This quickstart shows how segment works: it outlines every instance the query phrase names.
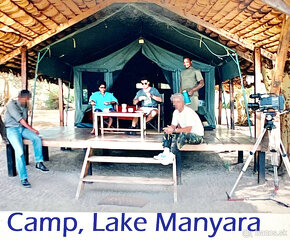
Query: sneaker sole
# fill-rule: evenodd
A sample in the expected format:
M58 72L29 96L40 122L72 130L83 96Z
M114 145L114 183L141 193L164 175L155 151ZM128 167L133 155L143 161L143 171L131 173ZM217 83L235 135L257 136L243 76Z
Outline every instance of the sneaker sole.
M170 164L172 164L172 162L161 162L162 165L166 165L166 166Z
M44 173L48 173L49 171L48 169L47 171L37 168L36 167L37 170L43 172Z
M31 188L31 185L26 185L20 184L25 188Z

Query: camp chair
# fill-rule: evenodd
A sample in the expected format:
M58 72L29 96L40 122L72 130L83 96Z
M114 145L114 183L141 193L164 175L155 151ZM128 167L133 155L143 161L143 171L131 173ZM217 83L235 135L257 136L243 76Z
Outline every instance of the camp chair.
M95 122L94 115L94 108L93 105L91 111L92 116L93 128L94 126L94 120ZM110 118L108 117L103 117L105 125L106 124L108 124L108 121L106 119ZM114 109L117 111L118 104L117 106L116 102L115 104L113 104ZM118 123L117 121L117 125L118 127ZM98 120L97 118L96 120ZM96 132L96 129L95 130Z
M159 134L161 132L161 128L163 128L164 119L162 118L164 118L163 113L163 101L162 103L158 103L158 108L157 106L158 112L158 113L157 117L156 117L149 122L146 123L151 126L154 129L158 131Z
M163 115L164 109L164 94L161 94L162 100L162 102L158 103L158 108L157 106L158 112L158 113L157 117L156 117L149 122L147 124L151 126L154 129L158 131L159 134L161 132L161 128L165 127L164 126L164 113Z

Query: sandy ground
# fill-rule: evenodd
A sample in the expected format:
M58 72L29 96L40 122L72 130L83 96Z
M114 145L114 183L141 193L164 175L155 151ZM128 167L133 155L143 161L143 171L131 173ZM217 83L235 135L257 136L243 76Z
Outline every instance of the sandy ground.
M178 202L174 204L172 187L159 186L104 184L86 184L85 189L79 200L75 200L75 196L84 154L83 150L77 149L70 151L62 151L57 148L49 148L50 161L45 163L50 170L47 174L36 171L33 156L33 150L30 148L30 163L27 168L32 188L27 190L21 186L18 177L8 177L7 171L5 150L2 145L0 152L0 211L10 211L66 211L143 212L207 212L211 213L218 212L245 212L290 213L290 209L282 206L271 200L257 200L228 202L226 196L226 192L231 190L241 170L242 164L232 165L237 162L237 152L216 153L212 152L204 153L183 153L182 172L182 185L178 186ZM136 176L169 177L171 173L171 166L111 164L93 164L93 174ZM240 182L234 195L236 197L248 197L260 199L270 198L273 191L273 174L268 160L267 163L266 184L257 185L257 174L253 172L253 164L250 165ZM35 115L35 127L42 128L57 125L58 118L57 111L45 111ZM274 199L290 204L290 183L289 178L285 172L280 178L280 189ZM157 152L140 152L110 151L105 154L121 155L153 156ZM99 151L95 154L104 154Z

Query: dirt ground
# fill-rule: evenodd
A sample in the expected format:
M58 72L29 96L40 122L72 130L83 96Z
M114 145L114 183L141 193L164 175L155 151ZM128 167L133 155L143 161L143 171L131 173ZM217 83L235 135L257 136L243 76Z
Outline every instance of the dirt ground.
M266 184L257 185L257 173L253 173L253 162L249 167L240 182L233 197L248 197L253 198L257 200L239 201L227 201L226 193L231 190L241 170L242 164L237 164L237 152L191 152L182 153L182 184L178 186L178 203L173 203L173 187L139 185L103 184L86 184L84 191L79 200L75 199L84 153L80 148L69 151L62 151L58 148L49 149L50 161L45 163L50 170L47 174L36 171L33 156L33 150L30 148L30 163L27 167L29 179L32 185L32 189L26 189L21 186L18 177L8 177L7 173L6 154L3 144L0 150L0 211L69 211L138 212L206 212L211 213L230 212L243 213L247 212L278 213L290 213L290 209L283 206L271 200L260 200L271 198L273 191L273 174L271 164L267 159ZM136 176L169 177L172 170L170 166L143 165L133 164L93 164L93 174ZM35 115L35 127L41 129L58 125L58 111L38 111ZM286 172L280 176L280 188L274 199L285 203L290 204L290 180ZM124 155L133 154L139 156L153 156L157 152L121 151L114 151L105 152L112 155ZM96 154L106 154L99 150ZM73 112L70 112L70 119L72 119ZM244 160L249 154L245 153ZM72 120L68 123L72 125Z

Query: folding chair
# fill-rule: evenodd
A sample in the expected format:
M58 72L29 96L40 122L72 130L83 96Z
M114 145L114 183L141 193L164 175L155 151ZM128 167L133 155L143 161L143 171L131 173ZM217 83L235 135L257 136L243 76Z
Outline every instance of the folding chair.
M162 102L158 103L158 108L157 106L158 112L157 119L156 117L146 124L148 124L149 125L160 133L162 128L164 127L164 113L163 115L164 111L164 94L161 94L162 100Z
M91 111L93 124L94 127L94 122L95 120L98 121L98 119L94 119L94 108L92 105L92 110ZM118 105L117 104L113 104L114 109L117 111L118 109ZM108 124L108 121L106 120L103 121L105 122L103 123ZM104 119L108 119L110 117L103 117ZM118 127L118 120L117 122L117 129Z

